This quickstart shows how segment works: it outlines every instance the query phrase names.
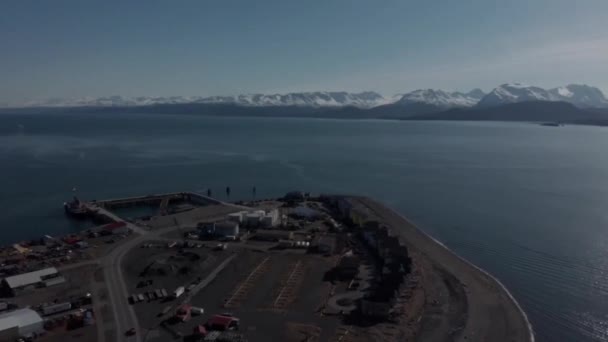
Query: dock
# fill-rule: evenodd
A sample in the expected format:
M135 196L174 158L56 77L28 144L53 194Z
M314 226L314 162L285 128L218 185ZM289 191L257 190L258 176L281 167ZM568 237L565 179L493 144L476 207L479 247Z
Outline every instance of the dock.
M177 192L173 193L169 193L130 197L87 202L108 209L120 208L127 207L144 205L153 206L158 206L160 210L168 206L169 201L173 201L178 200L185 201L200 205L224 204L222 201L200 194L192 192Z

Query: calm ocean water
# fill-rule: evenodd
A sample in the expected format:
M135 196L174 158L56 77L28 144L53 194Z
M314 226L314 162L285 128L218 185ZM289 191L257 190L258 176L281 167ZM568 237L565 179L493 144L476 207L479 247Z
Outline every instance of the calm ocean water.
M258 197L277 196L295 188L314 192L363 194L376 197L400 211L455 251L501 279L528 312L539 341L608 341L608 129L592 127L545 127L529 124L364 121L296 119L233 118L137 115L0 115L0 204L4 212L0 219L0 243L50 234L64 234L84 227L63 217L61 204L71 196L71 188L77 187L79 196L88 199L147 194L165 191L214 189L214 194L223 194L224 186L231 185L233 198L249 198L251 186L257 186Z

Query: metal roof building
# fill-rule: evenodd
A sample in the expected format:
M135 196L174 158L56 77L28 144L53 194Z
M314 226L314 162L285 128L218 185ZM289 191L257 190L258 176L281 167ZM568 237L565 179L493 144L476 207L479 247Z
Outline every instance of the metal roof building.
M58 276L59 274L56 268L52 267L50 268L42 269L37 271L11 276L4 279L5 284L12 290L17 289L36 284L41 283L48 279L53 278Z
M27 308L0 314L0 340L5 341L10 341L19 337L39 334L44 332L43 320L38 313L31 309Z

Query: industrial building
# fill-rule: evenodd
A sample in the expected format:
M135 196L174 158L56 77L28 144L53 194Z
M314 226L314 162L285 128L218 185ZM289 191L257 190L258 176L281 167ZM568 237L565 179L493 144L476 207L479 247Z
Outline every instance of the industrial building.
M20 292L37 287L46 287L56 285L65 282L65 279L58 272L56 268L52 267L50 268L42 269L37 271L16 275L4 278L2 282L5 291L8 291L10 294L15 295Z
M279 209L273 209L268 211L261 210L249 211L243 211L227 215L227 221L236 222L244 226L252 228L262 227L265 228L270 228L278 225L280 221Z
M26 308L0 314L0 341L13 341L20 337L35 336L44 333L44 325L43 320L37 312L28 308Z
M235 236L235 237L239 235L239 225L237 222L227 221L223 221L215 223L215 227L214 232L216 236L224 237L229 236Z
M232 236L236 237L240 234L239 224L237 221L227 220L226 221L214 222L203 223L199 224L198 228L202 237L223 237Z
M265 213L263 210L256 210L258 211L249 212L245 214L244 215L244 224L248 227L257 228L260 224L260 222Z
M279 210L277 209L273 209L268 211L261 217L260 221L260 225L265 228L269 228L274 227L278 225L280 221L280 217Z

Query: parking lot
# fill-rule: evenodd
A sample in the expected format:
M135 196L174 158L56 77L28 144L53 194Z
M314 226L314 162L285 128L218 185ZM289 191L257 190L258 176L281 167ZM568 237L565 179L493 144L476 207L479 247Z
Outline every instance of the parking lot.
M201 315L193 315L189 321L161 326L161 322L174 312L181 300L164 299L148 300L134 304L146 341L161 341L174 337L175 332L188 337L196 326L204 323L215 314L228 313L240 318L240 331L249 341L300 340L303 335L315 330L314 339L330 340L340 325L340 317L322 316L321 309L332 288L324 280L325 272L333 266L334 259L318 255L284 251L263 252L236 245L225 251L214 251L207 248L194 249L187 251L199 256L195 261L191 260L175 249L167 249L159 254L159 247L141 248L132 251L124 266L131 292L143 293L164 287L170 294L176 288L204 278L235 252L235 257L226 264L217 277L189 300L192 306L203 308L205 312ZM143 269L150 271L150 264L162 264L168 271L175 268L178 272L167 276L149 274L139 277ZM179 274L179 268L189 266L193 271L188 274ZM154 282L150 285L138 288L137 283L150 279ZM160 317L163 310L169 307L171 311L165 316ZM173 264L174 268L166 267L167 263ZM301 330L303 326L314 328Z

